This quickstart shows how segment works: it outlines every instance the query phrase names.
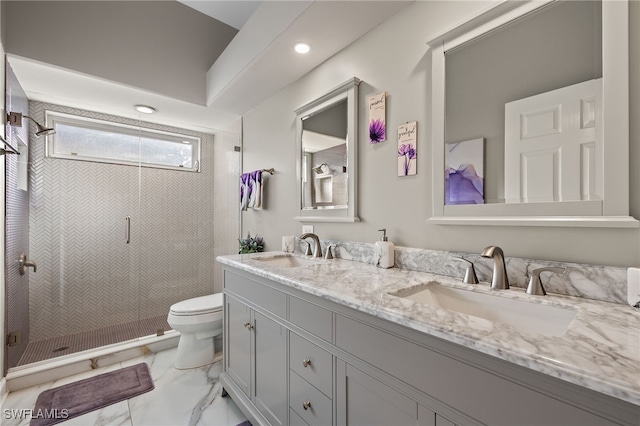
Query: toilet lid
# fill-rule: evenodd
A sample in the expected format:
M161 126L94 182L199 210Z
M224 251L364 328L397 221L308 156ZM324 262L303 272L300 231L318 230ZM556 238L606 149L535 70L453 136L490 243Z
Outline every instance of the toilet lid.
M175 315L184 315L182 316L203 314L207 313L220 311L222 309L223 299L223 293L217 293L211 295L203 296L185 300L172 305L170 308L170 312Z

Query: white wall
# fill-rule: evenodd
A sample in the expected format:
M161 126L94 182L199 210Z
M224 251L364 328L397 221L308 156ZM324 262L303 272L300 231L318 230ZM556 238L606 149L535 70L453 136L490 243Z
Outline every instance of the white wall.
M636 230L610 229L446 226L426 224L431 212L431 95L430 91L431 67L430 53L426 43L433 35L452 26L486 6L484 2L421 2L412 4L344 50L246 115L243 121L243 171L275 167L276 173L267 180L265 190L265 210L243 212L243 233L257 233L265 237L266 250L280 250L281 236L301 234L301 224L292 218L297 215L297 196L294 110L353 76L363 80L360 86L360 139L358 143L359 167L359 206L361 222L352 224L314 223L315 231L321 238L370 242L377 240L377 229L385 227L389 236L397 245L445 250L456 250L479 253L486 245L500 245L508 256L621 266L640 265L640 232ZM396 167L396 139L393 135L400 123L418 120L418 175L410 177L398 177ZM366 99L383 91L387 91L387 121L389 141L375 145L368 144ZM640 217L640 182L634 160L639 158L640 131L636 120L632 120L631 139L631 214ZM640 70L638 66L639 46L638 37L631 37L631 117L637 116L640 95L638 89ZM632 7L631 29L640 25L638 1L634 0Z

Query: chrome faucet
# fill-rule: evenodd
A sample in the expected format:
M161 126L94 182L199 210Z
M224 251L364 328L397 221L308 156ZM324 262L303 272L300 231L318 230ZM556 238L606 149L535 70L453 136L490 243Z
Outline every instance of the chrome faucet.
M299 236L300 240L304 240L307 238L311 238L314 242L313 258L314 257L322 257L322 250L321 248L319 239L317 235L312 233L305 233Z
M493 271L491 287L493 289L510 289L504 258L504 252L500 247L494 246L489 246L484 249L481 254L482 257L493 258L494 265L493 266Z

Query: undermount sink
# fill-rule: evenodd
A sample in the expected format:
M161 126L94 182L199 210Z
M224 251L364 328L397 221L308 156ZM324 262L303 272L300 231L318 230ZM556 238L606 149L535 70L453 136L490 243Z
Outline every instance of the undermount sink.
M280 255L276 256L271 256L257 257L253 259L276 266L287 267L296 267L314 265L318 265L322 261L318 259L308 258L292 255Z
M562 336L578 312L573 309L531 302L445 286L435 282L431 282L420 286L391 293L390 295L409 299L413 301L488 320L493 322L506 324L522 331L550 336Z

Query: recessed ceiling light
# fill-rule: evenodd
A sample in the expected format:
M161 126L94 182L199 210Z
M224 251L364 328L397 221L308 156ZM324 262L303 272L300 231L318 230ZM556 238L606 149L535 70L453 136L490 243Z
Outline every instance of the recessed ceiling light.
M310 45L306 43L302 42L295 44L294 48L297 53L304 54L308 53L310 50Z
M157 110L154 108L150 106L144 105L135 105L134 108L137 111L141 113L148 114L152 114L156 112Z

